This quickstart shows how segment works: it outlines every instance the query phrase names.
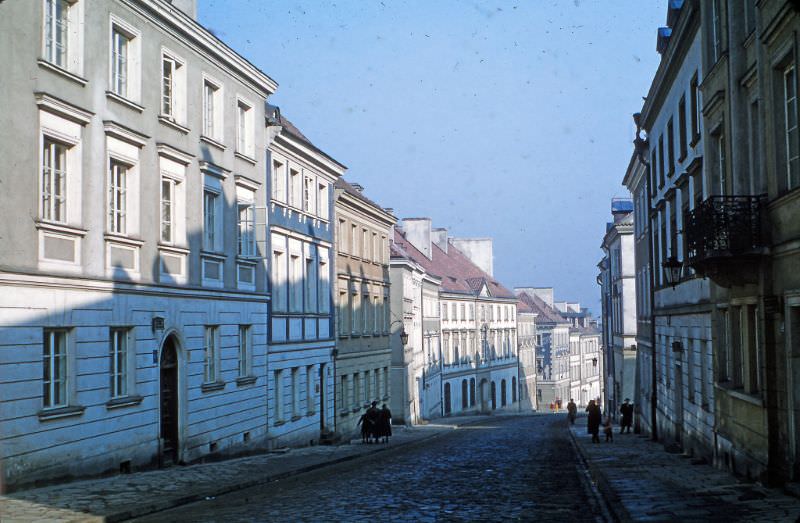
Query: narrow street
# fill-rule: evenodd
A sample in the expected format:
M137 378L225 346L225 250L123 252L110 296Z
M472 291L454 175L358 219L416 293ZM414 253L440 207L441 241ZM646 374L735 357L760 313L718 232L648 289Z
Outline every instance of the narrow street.
M307 473L135 520L143 522L188 521L338 521L382 520L423 521L446 520L485 520L604 521L600 508L569 436L563 416L492 417L477 424L465 426L436 438Z

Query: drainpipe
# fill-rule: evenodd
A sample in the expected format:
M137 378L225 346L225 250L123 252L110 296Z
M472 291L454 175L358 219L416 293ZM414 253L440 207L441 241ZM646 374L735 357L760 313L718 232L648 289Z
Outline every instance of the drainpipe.
M645 167L645 181L647 192L646 196L647 202L648 254L649 258L648 265L650 270L649 287L650 311L651 373L651 440L658 441L657 414L657 383L656 376L657 372L656 351L655 302L655 282L653 234L651 224L652 204L651 167L644 154L644 150L648 145L647 139L641 138L640 113L635 113L633 117L637 127L634 143L635 150L639 160Z

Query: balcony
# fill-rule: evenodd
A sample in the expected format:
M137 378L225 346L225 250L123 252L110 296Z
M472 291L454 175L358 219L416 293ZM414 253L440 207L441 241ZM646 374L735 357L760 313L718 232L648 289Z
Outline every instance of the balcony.
M712 196L685 215L685 229L688 251L688 263L699 275L709 277L716 283L725 287L757 282L759 259L768 252L762 226L763 196Z

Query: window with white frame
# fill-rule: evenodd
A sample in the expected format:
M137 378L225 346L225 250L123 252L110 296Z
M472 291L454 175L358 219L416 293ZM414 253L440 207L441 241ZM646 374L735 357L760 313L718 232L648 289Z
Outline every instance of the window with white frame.
M67 146L45 136L43 142L42 159L41 206L41 216L45 220L63 223L67 221L66 207L67 203Z
M289 261L289 278L290 282L289 299L289 312L302 312L303 308L303 268L300 254L290 254Z
M184 123L186 120L186 69L182 60L169 51L163 50L162 55L161 115L177 122Z
M322 219L326 221L330 219L329 214L328 189L329 184L323 182L319 182L317 188L317 208L318 216Z
M238 255L250 257L255 256L255 207L252 201L240 201L238 204Z
M281 249L274 249L272 255L272 268L271 272L272 280L272 310L282 312L287 310L286 299L287 301L287 264L285 252Z
M205 326L204 349L204 383L212 383L219 380L219 374L218 363L219 359L218 346L218 326Z
M712 17L711 32L712 53L713 62L716 63L720 58L722 51L722 21L721 4L720 0L712 0L711 5Z
M203 209L204 213L203 227L203 249L209 251L217 251L221 246L221 242L217 235L218 224L221 198L219 193L207 188L204 191L204 205Z
M272 199L285 203L286 201L286 166L284 162L277 160L273 160L272 165Z
M360 331L359 328L362 324L361 317L361 294L357 290L353 289L351 293L351 312L350 316L351 320L351 333L356 336Z
M280 423L284 421L284 397L283 370L276 370L274 373L274 418L276 423Z
M43 408L52 408L66 406L68 402L67 391L67 343L68 331L64 329L45 329L43 344Z
M205 76L203 82L203 136L219 142L223 141L223 92L221 84Z
M306 312L317 312L317 291L318 287L317 264L312 251L305 259L305 284L304 288L305 298L305 308Z
M314 178L310 176L304 176L303 199L303 209L310 214L316 214L315 196L316 198L315 189L315 185Z
M110 331L110 343L109 347L110 365L110 392L112 398L125 397L128 393L128 343L129 329L125 328L112 328Z
M173 179L162 177L161 184L161 232L160 237L162 242L171 243L174 241L174 232L175 192L175 187L176 183Z
M240 377L245 377L251 375L251 356L250 337L251 325L239 325L239 332L238 371Z
M338 293L338 313L339 334L346 337L350 332L350 313L349 294L346 289L340 289Z
M339 222L337 241L338 241L338 248L339 252L344 254L348 252L347 242L348 238L348 230L347 223L344 219L340 219Z
M302 203L301 198L302 191L301 182L301 176L299 171L295 169L289 169L289 204L296 208L301 208Z
M306 406L306 413L310 415L314 413L315 409L315 394L314 390L315 374L315 365L306 365L306 388L305 392Z
M790 190L800 185L800 131L798 124L797 83L796 67L793 62L783 70L783 99L784 121L784 138L786 173L786 188Z
M242 154L251 158L254 157L253 144L253 112L252 105L240 99L237 102L237 121L236 152Z
M110 79L111 92L121 97L136 101L139 99L140 38L139 32L120 20L112 18L111 30Z
M109 160L108 189L108 199L107 203L108 215L108 231L117 234L127 234L127 181L129 166L113 158Z
M65 0L45 0L44 13L45 17L44 32L45 54L45 59L49 62L66 69L68 65L69 56L71 51L69 39L71 30L70 23L70 10L73 9L72 2Z
M299 387L299 368L294 366L291 370L291 397L292 417L295 418L299 417L300 413L300 400L299 396L300 392Z

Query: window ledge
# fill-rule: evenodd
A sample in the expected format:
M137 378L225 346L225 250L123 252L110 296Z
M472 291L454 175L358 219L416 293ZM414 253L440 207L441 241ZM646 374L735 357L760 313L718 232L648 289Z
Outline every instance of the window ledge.
M223 262L228 258L225 254L209 251L203 250L201 252L201 257L208 258Z
M44 59L41 58L37 60L38 65L43 68L49 70L58 74L82 86L86 85L88 82L88 80L69 71L63 68Z
M114 233L106 232L104 235L104 240L114 242L125 244L136 247L141 247L145 243L144 240Z
M226 150L226 146L220 142L216 140L215 139L205 135L201 135L200 137L200 141L204 142L217 148L223 151Z
M57 223L39 220L38 219L35 223L36 228L42 230L47 230L47 231L84 237L87 233L87 230L64 224Z
M278 427L283 425L287 422L283 420L279 420L274 422L273 426Z
M347 410L342 410L344 411L340 411L339 414L340 417L345 417L349 416L350 412Z
M295 415L291 417L291 422L295 422L301 419L302 419L303 416L299 415Z
M158 118L159 122L172 128L184 134L188 134L190 131L190 129L180 124L175 121L174 117L169 116L165 115L159 115Z
M243 153L236 151L234 154L235 158L245 161L251 164L252 165L256 165L257 161L256 159Z
M717 388L723 391L732 397L760 407L764 407L764 402L762 398L756 395L744 392L743 389L736 388L736 389L725 385L717 384Z
M216 381L214 382L202 383L201 388L202 392L210 392L222 390L225 388L225 381Z
M50 408L39 411L38 416L40 421L45 421L79 416L83 414L85 407L81 406L64 406L66 407Z
M161 250L172 253L186 255L190 253L190 249L186 247L158 242L158 249Z
M236 378L236 383L238 387L242 387L251 385L255 384L257 380L257 376L242 376Z
M260 259L254 255L252 256L237 255L236 258L237 263L248 265L255 266L257 265Z
M112 100L131 109L140 113L144 111L144 107L124 97L117 94L112 91L106 91L107 98Z
M317 412L313 410L306 412L306 416L310 417L315 415L316 413Z
M142 403L143 397L139 395L130 395L114 398L113 398L106 403L106 407L108 410L125 407L138 405Z

